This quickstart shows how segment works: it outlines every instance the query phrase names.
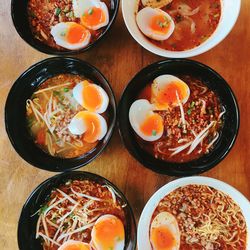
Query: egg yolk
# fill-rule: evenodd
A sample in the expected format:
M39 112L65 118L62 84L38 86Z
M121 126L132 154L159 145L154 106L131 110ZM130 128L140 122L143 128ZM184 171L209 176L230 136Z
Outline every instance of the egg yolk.
M178 102L177 95L177 93L180 100L181 101L186 97L187 93L186 87L181 83L176 82L172 82L172 83L167 84L158 94L156 97L156 100L158 104L162 105L166 105L171 106L172 104L176 104Z
M79 242L72 242L70 243L66 242L64 247L63 245L60 250L91 250L90 246L87 245L83 243Z
M99 222L95 225L95 244L97 245L101 245L103 250L104 249L114 249L115 245L115 243L119 241L124 240L125 235L124 228L123 224L121 220L117 218L108 218L110 219L106 219Z
M88 27L91 27L99 24L105 22L105 16L102 9L101 8L93 7L89 9L82 15L81 20L82 24Z
M84 122L86 126L86 131L84 134L83 139L85 142L92 143L96 142L98 139L99 134L100 136L101 130L101 125L97 115L87 111L83 111L78 114L77 117L79 117L84 120Z
M68 31L67 30L67 35L66 39L70 44L74 44L79 43L85 40L86 35L86 29L81 25L76 23L71 25L70 24Z
M84 107L90 111L95 111L101 106L103 99L99 91L96 87L97 86L93 85L89 84L89 85L85 86L87 85L84 86L83 97L84 103Z
M161 14L162 15L156 15L151 18L150 28L154 31L158 33L166 34L168 31L170 27L170 23L166 16L165 16Z
M142 124L141 123L140 129L143 134L147 136L155 136L163 131L163 121L161 116L157 114L153 114L153 115L148 116Z
M174 236L170 230L166 227L162 226L161 227L153 228L151 232L151 242L153 243L154 247L155 250L170 250L176 245L176 241Z

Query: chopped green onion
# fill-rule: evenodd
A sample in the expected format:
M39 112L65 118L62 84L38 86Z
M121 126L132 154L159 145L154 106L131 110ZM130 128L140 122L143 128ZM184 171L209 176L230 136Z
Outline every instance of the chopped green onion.
M69 90L69 88L64 88L64 90L63 88L64 92L68 92Z
M92 8L88 10L88 14L91 15L93 14L94 10Z
M154 136L158 135L157 134L156 130L152 130L152 135Z
M47 203L46 205L45 205L39 209L39 215L43 214L46 210L48 207Z
M57 7L55 10L55 15L58 16L59 16L60 12L61 14L61 9Z
M193 101L192 100L190 107L193 108L195 106L195 102Z
M190 115L192 111L192 109L188 109L187 114Z

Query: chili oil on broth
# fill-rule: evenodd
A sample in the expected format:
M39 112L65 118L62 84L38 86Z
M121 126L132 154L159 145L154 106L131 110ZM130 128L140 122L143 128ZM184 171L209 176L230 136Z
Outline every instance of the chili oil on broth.
M221 0L173 0L171 3L161 8L164 11L169 14L172 18L175 24L175 29L172 35L167 39L162 41L158 41L148 38L154 45L163 49L171 51L183 51L192 49L200 45L210 38L217 28L220 21L222 9L222 5ZM144 8L141 0L139 2L139 11Z
M91 245L92 249L97 249L93 242L98 242L103 245L104 249L106 243L111 244L112 249L116 249L121 250L123 247L114 248L120 243L124 243L125 239L124 233L126 226L125 214L123 208L126 204L116 195L112 187L100 184L91 180L86 180L77 179L73 180L69 180L52 191L47 200L39 210L36 230L36 238L40 239L44 250L56 250L62 245L71 240L85 243ZM93 230L98 222L98 219L105 218L109 221L110 217L122 223L123 227L123 231L113 227L114 229L110 235L116 236L107 243L104 238L94 239L92 238L105 236L105 232L100 232L97 234L93 234ZM99 224L99 231L101 227Z
M53 156L64 158L71 158L78 157L91 152L96 148L98 141L91 143L83 141L83 135L74 135L70 133L68 126L73 117L80 112L85 110L82 106L77 103L73 96L73 88L80 82L81 82L87 79L83 76L70 74L60 74L48 79L40 85L27 102L26 113L28 129L36 145L42 149L45 152ZM33 107L39 111L43 117L49 109L51 109L49 118L51 127L54 127L52 133L48 127L48 126L39 115L34 114ZM108 113L106 110L102 115L108 123ZM93 82L88 80L90 84Z
M159 202L151 218L151 225L155 217L162 213L169 213L174 216L178 224L180 235L180 250L191 250L195 249L200 250L206 249L223 250L246 250L247 245L246 238L247 234L246 221L239 206L233 201L231 197L224 193L211 187L204 185L188 185L183 187L178 188L167 195Z
M159 111L154 111L162 117L164 126L164 131L162 137L156 141L150 142L144 140L137 135L136 136L136 140L141 148L158 159L170 162L175 162L179 163L184 162L188 162L199 158L211 152L215 146L220 136L223 125L223 114L226 112L215 92L209 89L200 79L187 75L177 76L186 83L190 89L190 95L188 101L183 106L185 120L187 123L185 129L181 123L181 114L180 107L178 106L165 110ZM174 149L177 149L185 145L194 140L197 135L203 130L207 128L213 121L216 124L211 127L207 136L196 147L191 153L188 154L190 147L188 147L176 154ZM144 99L151 100L152 90L152 83L149 83L140 93L137 99Z
M51 33L51 27L59 23L64 22L74 22L80 25L80 18L74 17L73 4L73 0L63 0L65 1L57 0L29 0L27 7L28 18L32 34L35 38L43 43L48 46L61 51L68 50L58 45L57 45ZM89 30L91 34L90 44L94 43L103 33L107 27L103 27L97 30ZM110 13L111 7L111 0L102 0L106 5Z

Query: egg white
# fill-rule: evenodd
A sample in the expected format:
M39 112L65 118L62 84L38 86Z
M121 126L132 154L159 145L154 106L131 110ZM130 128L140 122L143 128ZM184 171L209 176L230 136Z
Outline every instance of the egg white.
M90 250L91 248L89 244L85 243L84 243L81 241L69 240L67 241L61 245L58 249L59 250L63 250L67 247L75 243L80 243L81 245L87 247L85 248Z
M145 120L147 116L152 115L154 114L153 109L153 105L149 103L149 101L145 99L138 99L140 100L136 100L131 106L129 112L129 120L132 127L139 137L140 136L143 140L148 141L155 141L159 139L163 135L163 131L159 133L155 134L157 135L148 136L141 132L140 127L141 125Z
M184 98L181 100L180 100L182 104L185 104L188 100L190 96L190 90L187 84L179 78L172 75L169 75L165 74L167 75L162 75L154 79L152 86L152 103L155 103L155 97L169 84L173 82L177 82L181 84L181 85L185 85L186 91L185 98ZM165 109L165 107L160 108L160 107L156 105L155 109Z
M97 243L95 239L96 239L96 231L95 227L99 222L112 219L117 219L117 217L113 215L107 214L106 215L100 216L97 221L96 221L91 233L91 237L92 239L91 243L94 249L97 250L104 250L107 249ZM123 239L124 240L116 241L115 240L115 244L113 250L123 250L125 245L125 240Z
M90 113L96 117L100 125L100 132L97 136L93 141L94 142L98 140L102 140L106 134L108 129L106 120L102 116L97 113L92 112L88 111L81 111L75 115L68 126L69 131L73 134L76 135L81 135L87 132L87 127L85 119L84 121L84 116L81 116L80 113L83 112L83 113L86 112Z
M102 103L100 107L93 111L100 114L105 112L106 111L109 104L109 98L107 94L103 88L98 85L94 84L91 85L94 85L97 89L98 93L101 95L102 99ZM80 81L73 89L73 96L78 103L82 106L87 109L84 104L83 95L85 85L81 82Z
M91 8L95 7L97 8L101 8L105 17L105 22L100 23L97 25L93 26L89 26L85 24L86 27L92 30L97 30L105 26L109 23L109 12L107 7L105 3L98 0L73 0L73 8L74 14L75 16L80 18L83 14Z
M60 22L51 28L51 33L53 37L56 44L64 48L71 50L76 50L84 48L90 43L91 35L89 31L87 29L86 32L87 36L85 38L83 42L73 44L69 43L66 39L66 35L70 26L71 25L75 23L73 22Z
M150 38L158 41L162 41L168 39L172 34L175 28L175 25L173 20L169 14L164 11L160 9L157 8L145 7L138 12L136 16L136 21L139 28L144 35ZM159 14L164 15L170 23L170 26L168 30L165 34L158 33L152 29L150 28L150 24L151 20L154 16L159 15Z
M180 246L180 232L177 220L176 219L173 215L167 212L161 212L155 217L151 224L150 229L150 240L154 250L157 250L157 248L155 248L155 244L153 241L151 237L151 233L153 228L166 227L172 234L175 238L175 246L170 250L179 250Z

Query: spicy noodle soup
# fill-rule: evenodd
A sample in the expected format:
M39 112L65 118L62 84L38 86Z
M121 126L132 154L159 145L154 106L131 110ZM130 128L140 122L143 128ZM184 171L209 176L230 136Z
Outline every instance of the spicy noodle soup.
M92 134L86 132L81 134L72 132L69 126L77 115L86 111L86 108L79 104L75 98L75 94L73 95L74 88L84 82L90 85L94 84L82 76L70 74L60 74L49 79L42 83L26 103L27 126L32 137L37 146L50 155L63 158L72 158L81 156L90 152L96 148L99 140L96 136L99 131L103 132L103 137L107 128L108 115L106 111L99 115L92 112L89 116L97 116L98 119L91 120L91 128L93 132ZM100 117L106 125L104 129L99 123ZM81 124L73 123L73 128L78 129ZM98 98L98 94L91 96L92 99ZM80 96L79 91L74 91ZM88 140L84 137L88 134ZM91 135L94 139L90 140Z
M126 222L123 207L126 206L120 198L116 194L111 186L103 185L90 180L70 180L52 191L46 202L40 209L37 224L36 238L40 239L44 250L56 250L60 247L67 250L66 245L74 241L81 243L85 243L87 248L81 248L82 249L114 249L123 250L125 239L125 232ZM107 231L109 234L109 240L105 239ZM108 241L111 248L105 248ZM120 244L118 248L114 248L116 244ZM79 247L71 249L81 249ZM95 244L99 244L97 248ZM62 245L66 248L61 247Z
M154 113L159 115L162 121L163 131L159 139L151 141L145 140L139 136L136 136L136 139L141 148L157 158L163 160L173 162L187 162L201 157L206 154L210 153L213 149L218 141L223 123L223 116L226 111L215 92L211 90L199 79L186 75L180 77L180 79L185 82L189 89L189 96L185 103L179 102L174 106L168 106L162 110L158 110L155 107ZM150 83L142 90L137 99L145 99L152 103L152 89L155 83ZM166 89L167 90L162 96L169 99L176 100L176 93ZM154 130L151 136L154 136Z
M81 24L81 16L75 16L78 11L77 9L74 9L74 5L72 0L63 0L65 1L57 0L29 0L27 9L29 22L32 33L36 39L49 46L58 50L71 49L67 47L67 43L75 44L82 41L82 39L77 38L82 35L75 29L72 39L65 39L65 34L62 38L59 34L66 33L67 29L66 25L62 30L58 29L58 33L54 38L51 32L51 28L61 23L68 23ZM98 29L87 29L90 33L91 37L89 43L81 47L82 48L94 42L102 35L105 30L106 24ZM106 4L108 11L111 9L111 0L102 0L102 2ZM57 44L55 39L59 39L65 40L66 47L61 44ZM78 27L78 31L81 29Z
M152 216L151 222L151 226L156 216L163 219L166 214L169 218L173 217L176 224L176 230L178 233L174 236L179 245L179 250L191 250L195 249L200 250L204 249L225 250L246 250L246 238L247 232L245 219L240 208L232 199L232 198L220 191L208 186L202 185L189 185L179 188L166 195L159 203ZM174 229L169 225L163 225L159 222L157 223L163 227L158 227L159 232L165 226L169 227L170 235ZM151 234L151 244L155 244ZM161 240L164 238L162 234Z
M198 46L207 40L213 34L217 27L219 23L221 16L221 10L222 8L220 0L171 0L170 3L161 8L164 11L169 14L172 18L175 24L175 28L173 34L167 39L162 41L158 41L151 39L149 40L157 46L163 49L173 51L181 51L188 50L194 48ZM139 9L140 10L144 7L141 0L140 0Z

